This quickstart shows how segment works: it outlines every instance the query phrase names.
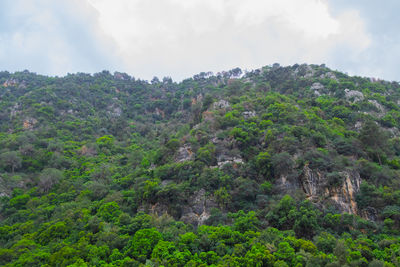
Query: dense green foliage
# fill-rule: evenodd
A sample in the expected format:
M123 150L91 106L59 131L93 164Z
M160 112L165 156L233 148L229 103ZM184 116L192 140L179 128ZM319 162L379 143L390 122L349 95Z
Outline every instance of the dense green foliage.
M123 73L72 74L61 78L40 76L26 71L16 73L0 72L0 265L9 266L332 266L400 266L400 87L398 83L348 76L321 66L296 65L289 67L274 65L243 74L239 68L216 74L202 73L178 83L166 78L149 82L135 79ZM307 170L320 180L312 185L325 194L316 195L306 188L304 178ZM362 181L356 189L357 177Z

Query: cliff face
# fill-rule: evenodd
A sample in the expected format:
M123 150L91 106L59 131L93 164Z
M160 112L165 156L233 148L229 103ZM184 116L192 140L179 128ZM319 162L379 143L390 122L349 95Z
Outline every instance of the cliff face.
M343 213L347 213L361 216L370 219L374 219L373 214L359 211L356 201L356 196L360 189L361 179L358 171L346 171L340 172L341 182L334 185L331 184L328 177L324 173L310 169L308 165L303 167L303 172L297 177L290 177L282 176L277 182L277 190L281 193L292 192L297 190L301 190L306 194L306 198L313 202L323 206L332 205L339 211ZM181 221L195 225L202 225L209 218L211 209L217 207L215 200L211 197L206 195L205 189L201 189L191 196L188 200L182 211Z
M183 204L179 214L171 214L169 205L166 203L158 202L153 205L144 205L139 208L140 211L144 211L148 213L154 214L158 216L167 215L172 216L179 220L192 225L197 226L203 225L210 216L212 208L217 208L218 206L215 200L212 196L207 196L205 190L201 189L190 196Z
M183 222L192 224L196 226L204 224L206 220L210 217L211 213L211 209L217 207L216 203L212 197L207 197L205 189L201 189L191 196L188 200L188 205L183 208L182 216L180 218Z
M357 204L354 198L360 189L361 179L359 173L356 171L345 171L340 173L341 177L343 177L342 183L334 186L328 184L328 178L320 172L311 170L307 165L303 168L303 172L299 179L301 188L306 194L308 199L317 202L321 200L325 202L334 204L337 208L343 212L354 214L358 214Z

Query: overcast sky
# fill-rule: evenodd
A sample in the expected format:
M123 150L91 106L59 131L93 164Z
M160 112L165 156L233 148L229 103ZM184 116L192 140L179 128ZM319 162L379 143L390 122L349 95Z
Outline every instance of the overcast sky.
M299 63L327 64L328 67L352 74L400 81L400 68L396 65L400 60L400 19L397 13L400 9L400 1L394 0L166 0L0 0L0 70L17 71L27 69L41 74L56 75L79 72L98 72L105 69L125 72L135 77L149 80L154 76L170 76L175 80L181 80L203 71L217 72L238 67L249 70L277 62L283 65Z

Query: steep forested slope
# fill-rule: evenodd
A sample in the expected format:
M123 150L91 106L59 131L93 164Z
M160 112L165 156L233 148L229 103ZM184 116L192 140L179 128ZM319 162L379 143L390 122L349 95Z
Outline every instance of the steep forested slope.
M298 65L283 67L275 64L244 73L239 68L217 74L203 73L177 83L168 78L149 81L138 80L123 73L71 74L61 78L36 75L27 71L16 73L0 72L0 264L8 266L130 266L185 266L345 266L400 266L400 87L398 83L358 77L354 77L316 65Z

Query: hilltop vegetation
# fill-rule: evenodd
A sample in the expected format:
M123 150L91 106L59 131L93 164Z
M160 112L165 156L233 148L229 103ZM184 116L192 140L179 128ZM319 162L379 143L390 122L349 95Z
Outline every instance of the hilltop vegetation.
M16 73L0 72L0 265L10 266L310 266L400 266L400 83L350 76L321 65L298 65L283 67L275 64L244 73L239 68L216 74L202 73L178 83L167 78L142 81L123 73L70 74L64 77L47 77L25 71Z

